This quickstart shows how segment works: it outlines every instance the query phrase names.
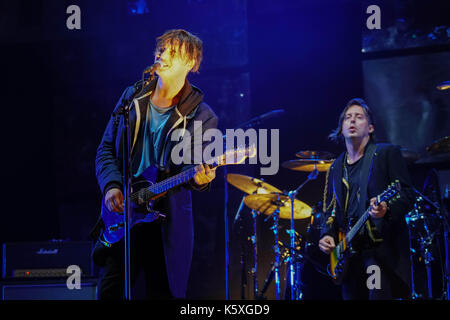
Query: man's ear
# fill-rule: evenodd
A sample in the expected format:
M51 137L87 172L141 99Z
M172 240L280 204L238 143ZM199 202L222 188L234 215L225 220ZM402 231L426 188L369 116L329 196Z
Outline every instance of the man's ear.
M374 126L373 125L369 125L369 133L373 133L374 131Z
M195 61L193 60L191 60L186 63L186 64L189 69L189 71L191 71L195 65Z

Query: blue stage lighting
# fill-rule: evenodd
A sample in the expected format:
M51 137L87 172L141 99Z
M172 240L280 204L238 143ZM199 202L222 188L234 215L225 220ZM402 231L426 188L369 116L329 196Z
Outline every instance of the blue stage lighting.
M127 5L127 10L129 15L140 15L147 14L149 13L149 9L148 5L147 0L128 0Z

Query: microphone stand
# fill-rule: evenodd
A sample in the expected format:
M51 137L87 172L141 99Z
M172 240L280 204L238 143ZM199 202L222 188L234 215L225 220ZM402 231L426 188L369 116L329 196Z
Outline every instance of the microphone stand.
M131 267L130 251L131 246L130 241L130 234L131 208L130 198L131 182L132 173L131 175L130 142L129 115L131 109L131 105L134 95L133 95L128 99L122 101L122 108L116 113L122 115L123 129L123 164L122 169L123 169L124 203L124 246L124 300L131 300L131 277L130 273Z
M289 191L288 195L290 199L291 203L291 218L290 229L288 232L290 236L290 248L289 271L289 275L291 296L290 299L293 300L298 300L301 295L300 282L295 285L294 281L297 277L294 265L295 245L295 237L294 214L294 200L297 194L303 187L308 182L317 178L319 172L315 166L314 170L309 174L307 180L301 184L298 188L293 191Z
M132 174L131 169L131 147L129 119L129 115L132 108L132 103L135 96L142 92L144 85L144 79L142 79L139 84L135 85L134 89L135 89L134 93L127 99L123 99L121 103L122 107L116 113L122 115L124 132L123 130L123 175L124 197L124 270L124 300L132 300L131 289L131 239L130 235L131 209L131 203L130 199Z

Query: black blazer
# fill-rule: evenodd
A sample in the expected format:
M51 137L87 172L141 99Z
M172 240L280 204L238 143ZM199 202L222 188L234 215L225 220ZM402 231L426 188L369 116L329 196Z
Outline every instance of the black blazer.
M377 145L369 171L369 176L367 186L367 195L365 208L368 208L370 199L377 196L385 190L389 184L398 179L401 184L400 198L391 204L385 216L379 219L369 218L371 223L375 225L383 240L375 249L375 256L382 264L395 272L404 283L410 286L410 273L409 242L408 228L404 217L412 208L413 203L411 195L412 182L405 162L401 154L400 147L385 143ZM340 228L345 228L344 214L345 196L345 187L342 182L344 154L343 152L330 167L326 201L327 208L333 197L336 199L335 221L329 225L325 224L332 211L333 205L325 212L325 220L321 234L321 238L326 235L332 235L337 242L337 233Z

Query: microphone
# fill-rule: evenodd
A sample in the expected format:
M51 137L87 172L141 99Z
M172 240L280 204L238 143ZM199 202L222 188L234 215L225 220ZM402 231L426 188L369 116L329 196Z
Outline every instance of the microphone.
M161 67L162 65L161 61L157 60L159 61L156 61L153 65L146 68L143 72L144 74L148 73L152 73L153 74L157 68Z
M278 116L284 113L284 109L278 109L264 114L253 119L257 120L261 120L271 118L277 116Z

